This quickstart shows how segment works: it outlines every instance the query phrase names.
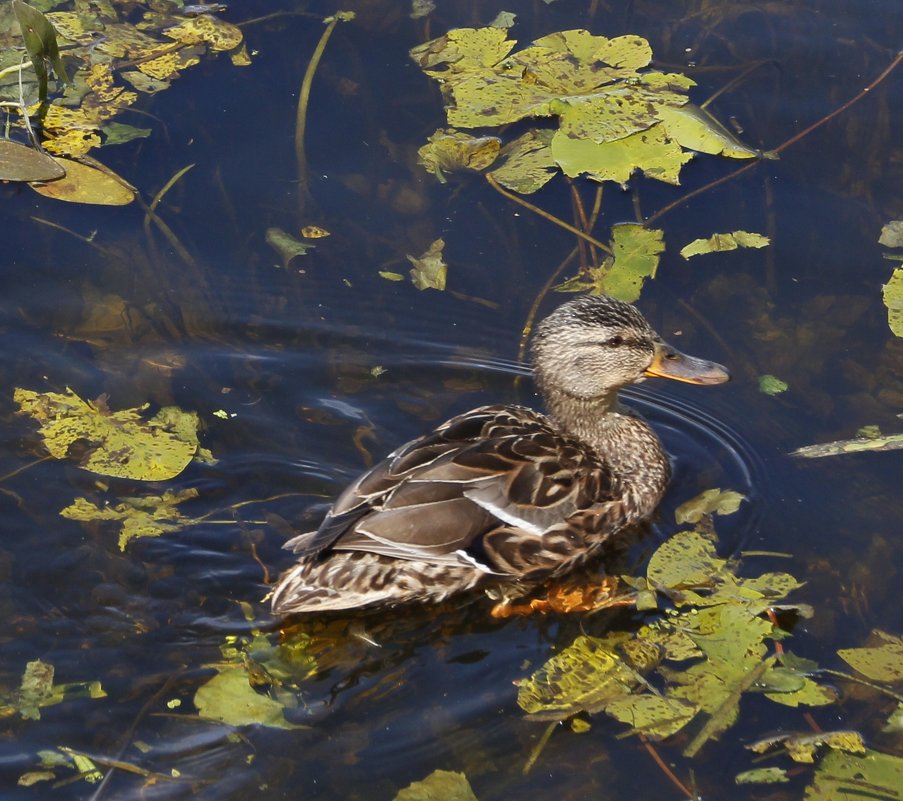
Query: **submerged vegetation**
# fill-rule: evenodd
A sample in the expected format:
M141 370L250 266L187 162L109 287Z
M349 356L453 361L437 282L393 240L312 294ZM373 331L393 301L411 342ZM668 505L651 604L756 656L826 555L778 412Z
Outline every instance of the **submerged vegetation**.
M724 491L712 467L684 485L660 536L626 544L595 580L596 612L496 622L480 604L390 616L303 621L276 633L260 604L284 539L315 520L348 460L368 464L397 434L368 410L378 397L408 417L441 418L467 394L488 403L489 365L511 348L465 351L475 313L502 319L496 333L522 326L521 357L538 309L550 292L606 293L651 304L666 328L716 340L740 378L735 425L752 428L775 450L809 458L899 449L903 435L891 432L903 408L903 203L886 86L903 57L857 33L832 42L829 67L812 53L795 54L797 72L773 68L791 57L739 34L758 24L781 46L806 41L819 21L799 4L685 3L590 4L579 10L539 4L521 18L469 7L360 3L354 12L287 8L239 21L242 10L181 2L12 1L0 7L0 103L7 118L0 153L12 276L55 302L17 292L4 314L7 466L1 485L11 531L0 558L7 586L0 713L22 797L64 797L89 781L95 800L116 780L126 793L262 798L320 774L334 785L314 797L425 799L588 797L604 761L606 792L638 794L637 778L619 774L617 762L650 758L659 768L646 797L746 797L814 801L899 797L903 774L903 641L892 597L899 580L899 545L883 532L898 503L856 476L846 457L774 468L812 470L832 460L851 476L816 472L817 491L788 484L778 495L814 497L816 534L794 522L735 534L766 500L754 482ZM438 382L388 345L404 336L408 318L435 323L418 335L458 345ZM192 104L204 93L227 95L269 68L239 104L248 133L234 140ZM822 182L848 213L807 221L781 192L781 180L796 187ZM376 768L415 709L455 725L417 723L418 748L387 776ZM810 251L829 255L841 228L861 231L874 250L797 266ZM292 374L292 352L322 355L324 377ZM820 76L804 88L819 101L805 107L790 87L804 66ZM582 604L584 587L565 587L551 607L561 614ZM370 331L362 310L390 305L399 306ZM374 47L393 70L382 97ZM360 327L366 350L328 326ZM72 207L64 213L53 198L140 211ZM83 731L53 729L66 715L90 722ZM822 159L823 142L862 159ZM508 646L489 668L489 641ZM246 785L222 790L220 773Z

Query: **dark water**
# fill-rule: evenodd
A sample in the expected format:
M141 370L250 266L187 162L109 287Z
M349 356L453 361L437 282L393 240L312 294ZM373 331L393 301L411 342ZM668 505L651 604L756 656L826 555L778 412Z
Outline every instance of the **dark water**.
M572 236L506 201L472 174L441 185L416 166L416 149L444 120L436 87L407 59L407 49L454 26L487 24L504 5L450 2L424 22L411 20L405 3L362 3L355 22L338 25L315 80L307 129L312 201L299 219L293 139L297 87L331 5L234 4L225 16L236 24L275 11L297 12L246 25L253 66L234 69L224 57L203 64L140 107L154 116L152 139L99 151L98 156L151 197L181 166L196 164L159 209L195 261L188 267L159 236L148 243L139 210L67 206L10 185L0 187L4 256L0 369L7 390L2 419L0 680L7 694L17 687L27 661L53 663L57 682L101 681L106 699L71 699L43 709L40 721L0 718L0 777L4 798L248 798L385 799L436 769L464 771L480 799L677 797L636 739L617 740L621 727L597 715L589 733L556 732L528 775L521 772L545 725L524 720L513 685L578 634L631 623L629 614L491 620L484 605L363 616L321 625L320 673L309 678L299 663L284 687L295 705L288 717L307 729L232 728L193 717L193 692L212 675L226 639L270 630L265 582L291 561L279 548L291 531L314 525L332 497L370 461L453 414L487 402L537 402L518 359L518 340L533 299L574 245ZM769 162L661 216L669 249L639 305L662 334L688 351L729 364L736 380L713 390L645 383L629 397L659 431L675 461L675 480L651 533L624 557L634 569L673 531L673 508L708 487L731 487L749 496L737 514L717 521L722 552L783 551L789 559L757 559L756 569L786 569L808 584L794 596L817 610L794 630L793 650L837 668L836 648L859 645L872 627L899 632L901 461L894 452L801 462L785 455L800 445L852 436L864 424L895 432L903 402L903 344L889 332L880 291L892 268L876 241L882 224L903 214L899 129L901 77L895 73L865 100ZM515 4L520 42L557 30L586 26L596 34L645 36L663 66L687 70L700 85L691 94L699 103L756 62L760 66L712 105L721 119L736 118L753 146L773 148L855 95L893 59L903 18L897 2L813 2L756 4L681 2ZM108 393L111 407L176 405L200 413L202 442L219 461L193 465L166 486L98 478L62 460L30 464L42 451L30 423L14 414L12 387L61 391L67 386L89 399ZM666 742L660 752L709 797L758 797L763 791L733 787L733 774L752 765L742 742L776 729L807 729L799 714L753 698L744 701L740 723L690 763ZM115 527L66 521L57 513L79 496L104 501L191 488L199 492L183 512L206 521L119 551ZM142 766L150 775L114 770L103 784L16 787L20 775L40 768L39 751L61 747ZM638 203L646 216L736 167L726 160L703 156L685 169L681 189L638 180ZM420 254L443 235L451 294L385 281L378 270L408 273L406 254ZM683 261L676 251L694 238L739 228L769 234L774 247ZM311 222L333 232L285 270L263 239L268 226L294 231ZM895 742L877 733L883 713L859 699L814 712L823 728L858 727L888 750ZM634 216L631 196L609 185L599 231ZM568 189L555 180L533 202L570 219ZM791 388L775 398L757 390L759 375L776 374ZM96 248L35 221L39 217L93 238ZM782 795L801 798L805 776Z

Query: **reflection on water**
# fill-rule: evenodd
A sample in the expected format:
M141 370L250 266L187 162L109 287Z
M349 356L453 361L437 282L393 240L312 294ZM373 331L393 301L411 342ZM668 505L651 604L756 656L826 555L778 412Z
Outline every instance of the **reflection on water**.
M626 611L492 621L482 598L444 608L346 616L314 623L316 674L268 618L267 584L292 558L279 547L292 533L315 526L337 491L374 460L452 415L487 402L537 402L516 352L530 304L574 246L572 238L498 196L474 176L453 176L442 186L417 168L415 150L443 120L435 89L407 60L406 49L453 26L488 23L503 6L454 4L416 22L400 4L373 2L336 33L316 79L308 142L318 220L296 220L291 136L296 86L323 25L305 12L256 22L244 31L259 55L243 72L219 63L182 80L148 106L161 128L144 144L101 149L101 157L150 195L186 162L199 163L160 206L197 263L186 267L163 242L148 247L139 210L65 206L2 187L7 287L0 305L0 365L6 386L108 396L111 407L174 404L201 414L201 440L218 461L194 464L166 486L102 479L63 461L33 461L42 450L33 426L4 406L0 554L0 691L11 704L28 661L54 664L56 683L100 680L106 699L71 698L41 708L39 721L4 711L0 777L8 798L247 798L388 799L437 768L465 772L480 799L596 797L642 793L645 799L674 798L674 789L622 727L598 715L586 734L558 727L529 776L521 772L545 725L524 720L512 686L579 634L639 626L643 616ZM835 649L859 644L872 626L898 632L900 465L893 453L794 463L783 454L804 443L850 436L865 423L893 430L903 397L900 343L889 335L879 289L890 273L875 242L881 224L899 211L899 159L893 155L889 103L897 81L773 161L663 217L669 251L639 305L667 340L730 366L735 382L707 393L649 381L625 394L660 433L676 467L673 484L651 529L616 555L620 568L639 571L656 545L675 532L674 508L706 488L732 488L748 496L737 514L716 521L723 555L758 550L754 569L787 570L810 583L794 597L816 607L816 616L796 626L792 650L836 667ZM541 5L522 11L512 35L524 42L549 31L584 26L610 36L633 31L649 38L666 69L696 67L698 102L755 63L762 64L717 101L719 117L736 119L756 146L772 146L835 108L881 70L899 39L900 11L890 3L710 4L680 3ZM195 716L193 697L237 642L280 649L290 728L231 727ZM78 496L103 504L188 488L199 491L180 511L198 522L175 533L134 541L121 553L114 525L67 522L57 513ZM776 712L749 699L738 726L694 760L681 762L679 743L659 746L684 778L693 769L704 794L739 797L731 776L751 766L740 741L774 728L806 729L798 711ZM640 181L636 198L608 185L603 226L649 213L730 169L713 157L688 167L681 190ZM381 279L379 270L407 275L406 253L417 254L444 235L452 295ZM697 237L739 228L769 233L773 249L682 261L676 250ZM270 225L293 230L312 221L334 233L285 269L263 240ZM74 779L74 768L42 767L40 752L62 747L90 755L107 778L97 785ZM822 726L863 726L887 747L870 715L839 706L816 718ZM571 219L571 198L564 184L533 197L540 206ZM756 388L763 373L786 380L790 391L770 398ZM248 4L226 12L234 22L272 12L273 4ZM91 245L33 221L31 214L90 236ZM17 786L20 776L50 770L34 787Z

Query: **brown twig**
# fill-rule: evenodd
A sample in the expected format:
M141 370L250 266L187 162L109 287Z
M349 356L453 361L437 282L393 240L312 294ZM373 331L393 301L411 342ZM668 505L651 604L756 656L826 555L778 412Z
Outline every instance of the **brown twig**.
M903 60L902 50L874 80L846 102L827 115L785 141L769 152L779 154L847 110L853 105L865 97L890 75L893 71ZM666 205L646 220L646 225L650 225L664 215L694 198L753 169L759 165L762 159L757 159L720 178L713 181L701 187Z
M640 735L640 739L647 752L660 769L676 788L688 798L694 798L693 792L687 787L664 761L650 741L644 735Z

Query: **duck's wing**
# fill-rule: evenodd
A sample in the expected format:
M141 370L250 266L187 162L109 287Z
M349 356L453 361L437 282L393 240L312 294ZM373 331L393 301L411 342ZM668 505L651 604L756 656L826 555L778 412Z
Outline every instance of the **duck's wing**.
M617 515L617 495L610 472L591 449L557 431L546 417L526 408L490 405L453 418L429 434L402 447L346 488L316 532L293 539L286 545L307 558L325 550L364 551L402 559L451 564L471 563L487 572L518 575L539 570L547 571L568 558L565 553L587 548L582 535L610 529L609 518Z

